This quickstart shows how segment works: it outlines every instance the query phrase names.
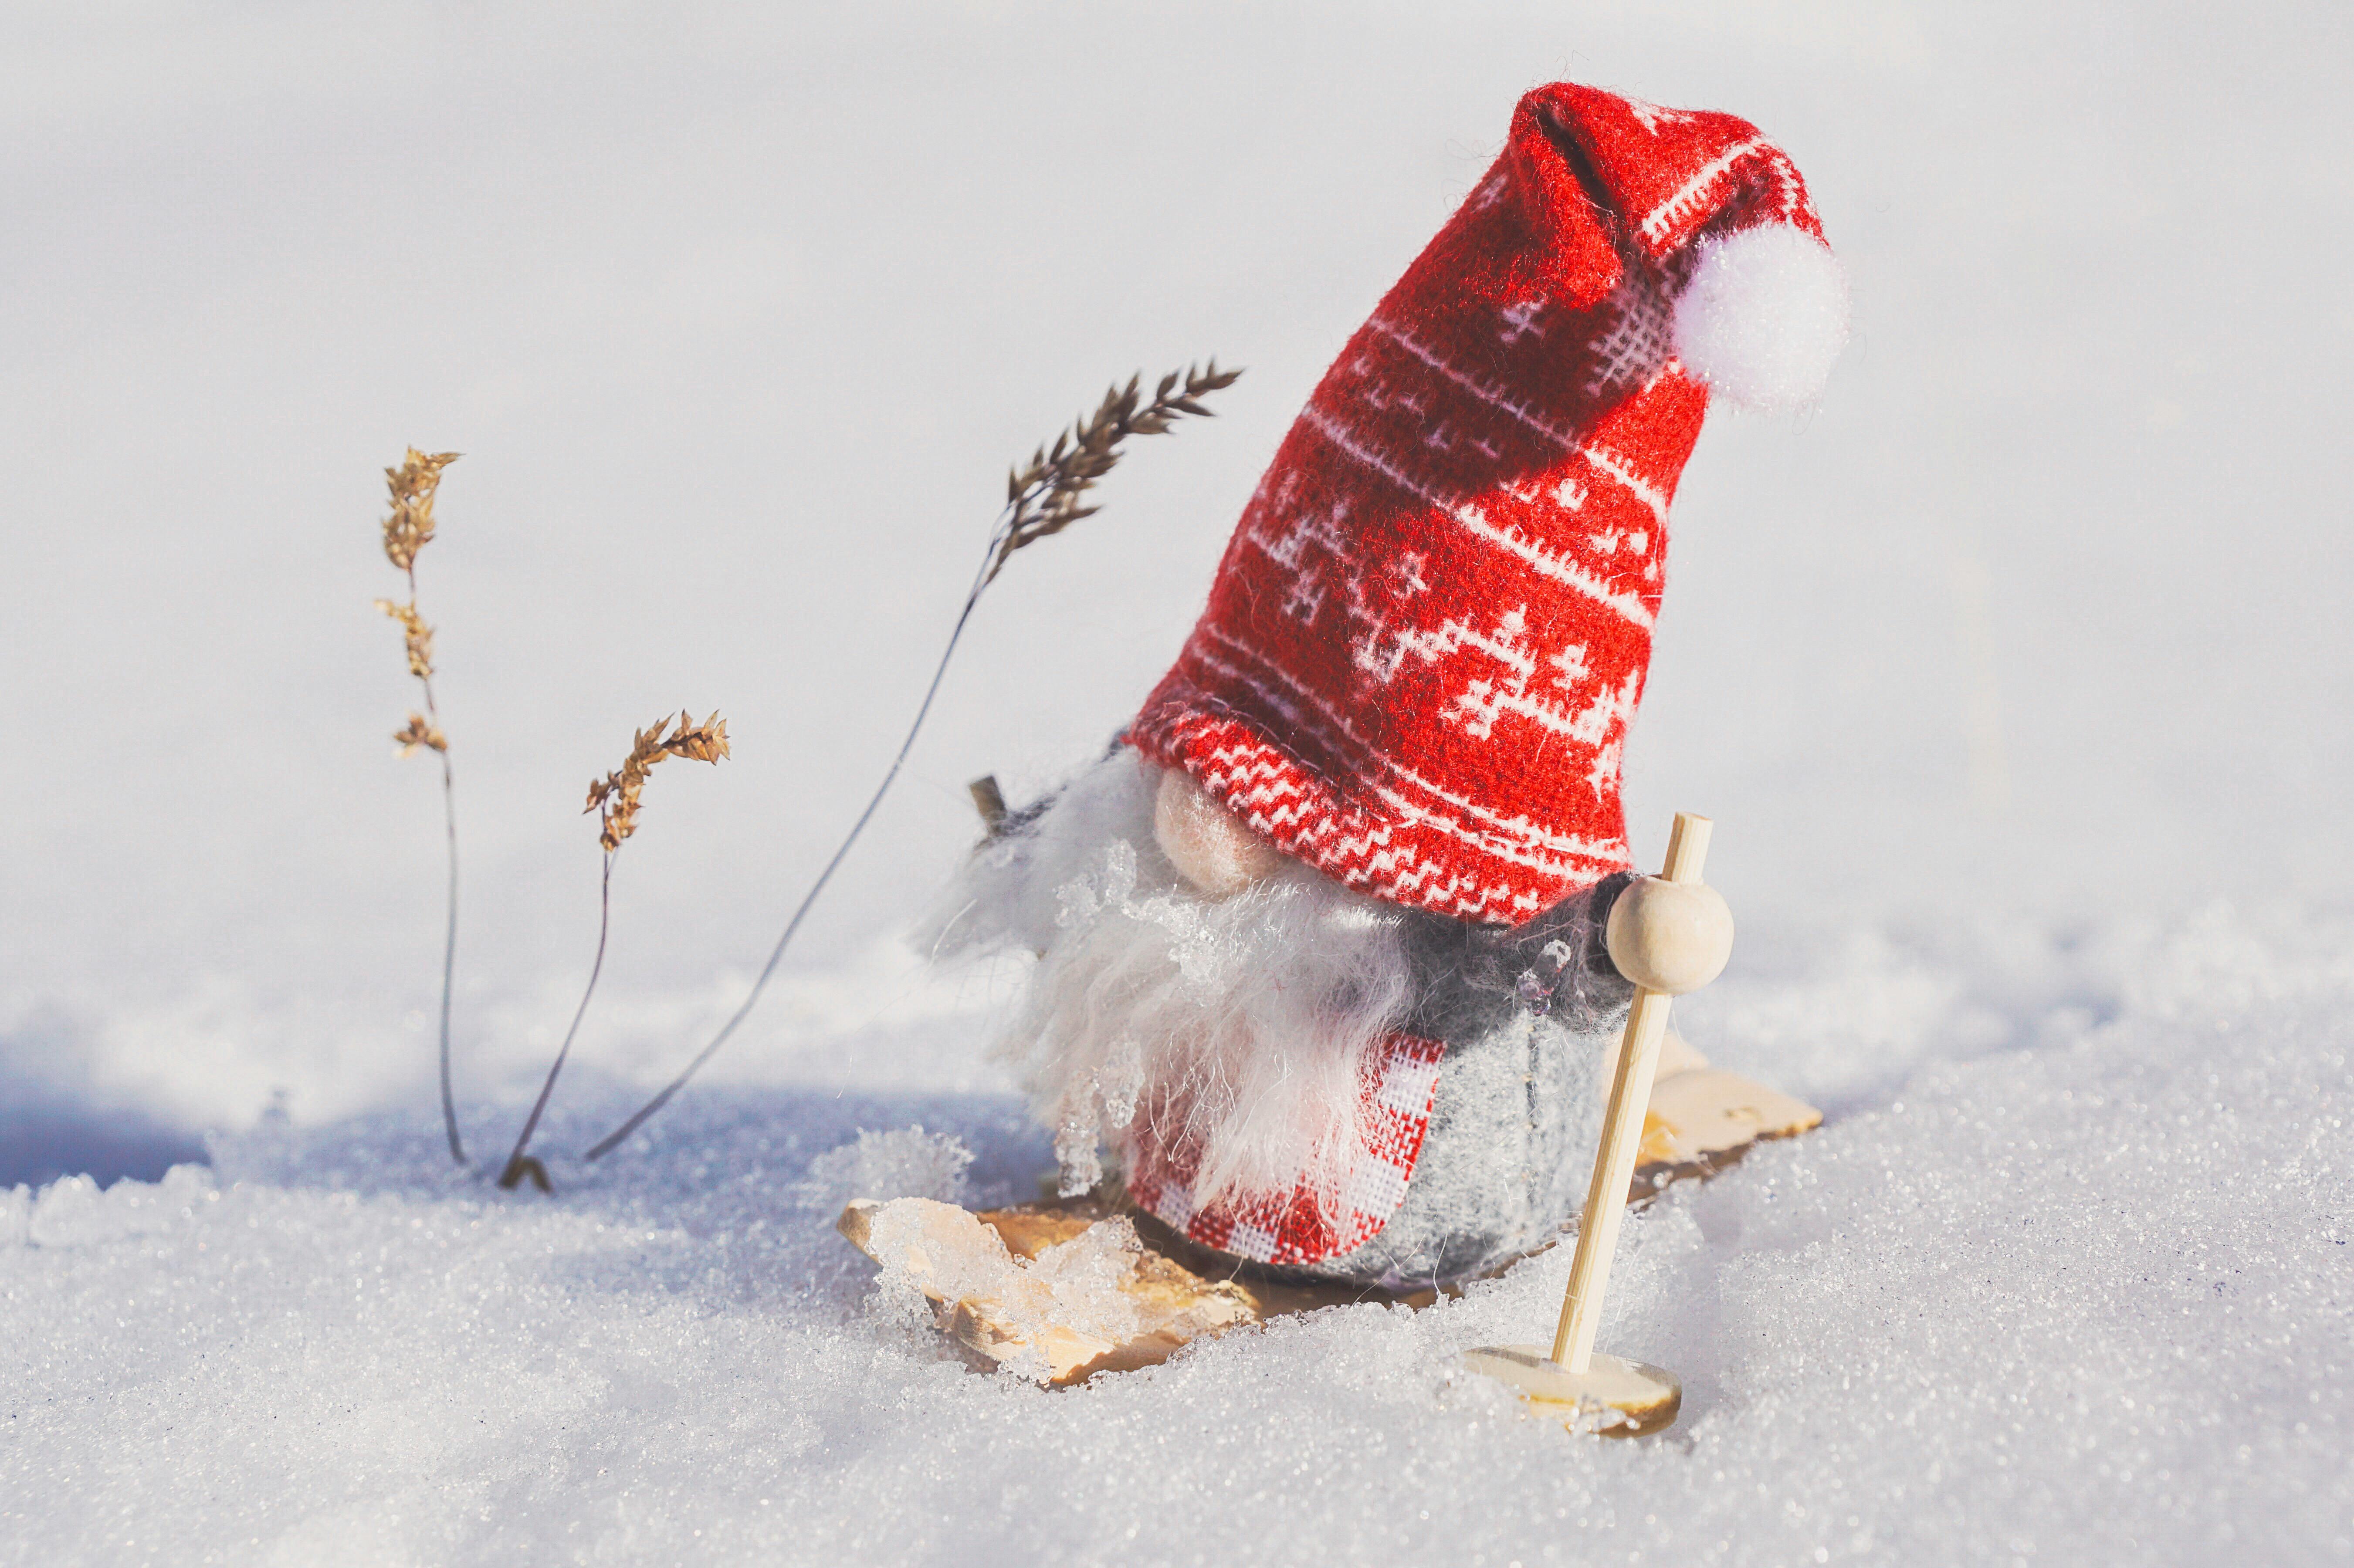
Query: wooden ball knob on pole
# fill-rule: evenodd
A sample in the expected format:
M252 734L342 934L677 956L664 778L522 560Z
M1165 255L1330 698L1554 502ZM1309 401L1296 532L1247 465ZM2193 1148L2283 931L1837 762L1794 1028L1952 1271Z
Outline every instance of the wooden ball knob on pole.
M1478 1349L1465 1353L1468 1366L1513 1385L1534 1409L1613 1435L1638 1435L1671 1425L1681 1406L1681 1383L1673 1374L1655 1366L1595 1351L1594 1343L1615 1249L1637 1164L1649 1097L1670 1003L1670 993L1638 985L1628 1012L1557 1330L1550 1351L1534 1344ZM1712 823L1704 816L1676 814L1662 878L1671 884L1699 885Z

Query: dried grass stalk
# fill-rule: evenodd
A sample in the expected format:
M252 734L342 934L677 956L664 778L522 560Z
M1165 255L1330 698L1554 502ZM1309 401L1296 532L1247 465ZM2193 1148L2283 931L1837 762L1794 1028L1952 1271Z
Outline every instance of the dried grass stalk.
M448 897L440 1027L440 1096L447 1139L453 1160L462 1165L465 1157L455 1114L451 1065L451 1024L458 911L458 862L453 780L447 737L440 727L433 684L432 629L417 609L416 556L435 534L434 503L442 471L460 457L457 453L424 454L409 447L400 466L385 470L392 509L381 524L386 557L408 577L408 599L405 604L380 598L375 607L401 626L408 673L420 683L426 713L409 713L406 726L392 736L405 758L422 746L438 755L441 764L448 867Z
M664 718L634 734L631 748L620 768L590 783L585 813L602 810L599 841L605 853L599 895L599 927L590 975L564 1040L500 1178L499 1187L511 1191L527 1178L543 1193L553 1190L544 1163L526 1153L600 978L610 929L610 895L613 863L619 848L634 833L642 790L652 768L670 757L715 764L730 755L726 723L716 711L698 724L683 709L674 720Z
M1008 471L1007 500L990 535L984 556L906 737L873 796L794 911L744 1001L704 1048L654 1097L585 1153L591 1161L610 1151L664 1106L725 1044L756 1005L799 928L892 787L925 723L960 638L982 594L1013 553L1097 512L1085 496L1119 461L1128 437L1168 433L1182 416L1213 417L1200 398L1234 384L1242 370L1220 371L1214 357L1202 366L1163 376L1149 403L1140 397L1140 372L1124 387L1111 387L1096 410L1037 450L1029 463Z

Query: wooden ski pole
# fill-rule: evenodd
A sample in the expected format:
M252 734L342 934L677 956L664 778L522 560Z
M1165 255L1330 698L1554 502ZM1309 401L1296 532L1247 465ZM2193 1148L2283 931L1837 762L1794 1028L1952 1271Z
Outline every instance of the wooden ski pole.
M1645 1119L1671 999L1670 993L1638 985L1627 1020L1557 1330L1549 1354L1536 1344L1486 1348L1465 1352L1468 1366L1513 1385L1535 1410L1569 1418L1598 1418L1598 1430L1614 1435L1638 1435L1671 1425L1681 1406L1681 1383L1672 1373L1652 1365L1596 1351L1593 1347L1615 1250L1640 1148ZM1662 880L1699 885L1712 823L1706 816L1676 814Z
M1551 1358L1573 1374L1588 1371L1610 1270L1638 1159L1660 1046L1666 1031L1672 998L1638 986L1629 1011ZM1662 878L1668 882L1699 884L1712 825L1711 819L1680 811L1674 821Z

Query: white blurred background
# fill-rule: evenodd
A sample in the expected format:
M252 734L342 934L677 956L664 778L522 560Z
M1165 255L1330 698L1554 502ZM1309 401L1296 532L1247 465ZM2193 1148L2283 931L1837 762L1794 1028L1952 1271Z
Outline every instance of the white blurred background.
M457 772L466 877L457 1030L461 1095L508 1097L542 1067L588 968L599 859L580 795L658 713L724 711L735 759L661 769L616 876L613 957L578 1056L585 1072L658 1083L726 1012L896 746L981 546L1007 466L1122 377L1208 355L1250 367L1211 421L1137 447L1091 521L1020 557L987 598L907 775L716 1079L889 1075L896 1033L958 1029L975 982L927 980L897 938L977 830L964 781L994 770L1018 798L1092 754L1174 657L1243 499L1328 359L1486 167L1522 90L1563 77L1752 118L1796 155L1853 280L1857 336L1819 410L1801 419L1713 418L1682 487L1658 662L1628 757L1631 822L1647 860L1679 807L1719 819L1711 871L1762 952L1786 931L1956 919L2119 922L2203 902L2343 904L2353 667L2347 470L2354 13L2339 5L15 5L0 23L1 336L0 692L12 753L0 797L0 1097L83 1128L243 1126L275 1101L300 1121L408 1104L429 1121L440 917L440 798L429 759L396 760L387 736L414 702L394 629L368 603L401 586L377 548L383 470L408 445L460 450L419 573Z

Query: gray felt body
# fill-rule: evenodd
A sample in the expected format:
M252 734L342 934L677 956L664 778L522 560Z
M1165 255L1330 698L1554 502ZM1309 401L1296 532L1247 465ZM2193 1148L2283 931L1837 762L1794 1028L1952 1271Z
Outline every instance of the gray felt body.
M1402 1288L1449 1284L1487 1273L1549 1242L1576 1215L1585 1197L1599 1128L1605 1065L1615 1050L1633 991L1604 956L1600 930L1623 877L1576 895L1525 927L1502 932L1419 916L1408 928L1420 996L1411 1031L1446 1044L1426 1133L1405 1196L1381 1232L1354 1249L1284 1275Z

